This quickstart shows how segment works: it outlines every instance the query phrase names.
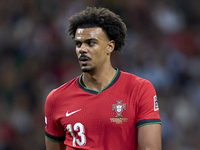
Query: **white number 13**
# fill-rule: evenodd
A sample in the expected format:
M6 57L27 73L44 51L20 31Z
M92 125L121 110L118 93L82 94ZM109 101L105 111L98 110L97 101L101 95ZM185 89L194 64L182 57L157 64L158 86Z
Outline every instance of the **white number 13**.
M86 138L84 134L85 132L84 126L80 123L76 123L74 126L73 130L72 129L72 125L70 124L68 124L66 128L70 133L73 138L73 146L76 146L76 142L79 146L84 146L86 143ZM73 131L74 129L74 131L78 131L78 129L81 131L78 132L78 136L82 137L81 138L81 140L77 139L76 138Z

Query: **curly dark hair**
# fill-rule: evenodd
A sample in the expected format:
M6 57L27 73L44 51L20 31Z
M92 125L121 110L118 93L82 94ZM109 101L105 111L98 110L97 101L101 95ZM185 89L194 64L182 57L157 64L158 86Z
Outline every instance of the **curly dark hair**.
M109 39L110 40L114 40L115 42L115 51L121 51L123 46L125 45L126 35L126 33L127 29L125 24L120 17L111 11L109 9L100 7L101 8L91 7L87 7L85 10L78 13L72 16L69 20L68 32L72 37L74 40L77 28L85 28L100 27L105 32Z

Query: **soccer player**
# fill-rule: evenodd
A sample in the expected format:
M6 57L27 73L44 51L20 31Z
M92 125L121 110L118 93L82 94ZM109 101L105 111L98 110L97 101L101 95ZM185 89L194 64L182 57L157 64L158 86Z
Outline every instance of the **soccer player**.
M46 124L45 131L45 141L47 150L73 150L77 149L98 150L161 150L161 120L159 114L158 102L155 90L152 84L147 80L122 71L117 68L112 68L110 56L113 51L120 51L124 45L126 36L126 26L118 15L105 8L87 7L86 10L76 14L69 19L68 31L74 40L78 59L81 69L83 73L79 76L50 92L46 100L45 107L45 120Z

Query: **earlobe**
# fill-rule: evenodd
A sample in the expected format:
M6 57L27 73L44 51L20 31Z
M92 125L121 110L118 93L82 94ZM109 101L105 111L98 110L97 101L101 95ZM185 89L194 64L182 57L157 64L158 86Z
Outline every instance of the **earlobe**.
M112 40L110 41L109 41L108 45L107 54L113 53L111 52L114 51L115 47L115 42L116 41Z

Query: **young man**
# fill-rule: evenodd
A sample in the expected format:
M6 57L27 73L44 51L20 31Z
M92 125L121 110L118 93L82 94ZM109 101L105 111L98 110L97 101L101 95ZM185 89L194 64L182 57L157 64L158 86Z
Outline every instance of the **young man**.
M45 106L45 120L46 124L45 131L46 136L45 138L47 150L73 150L77 149L98 150L161 150L161 123L156 93L152 84L148 81L131 74L123 72L116 68L112 67L110 59L112 51L120 51L124 45L126 36L126 27L119 16L107 9L103 8L88 7L87 9L75 15L70 18L68 30L75 42L78 60L83 73L78 77L70 81L58 88L54 90L48 95Z

